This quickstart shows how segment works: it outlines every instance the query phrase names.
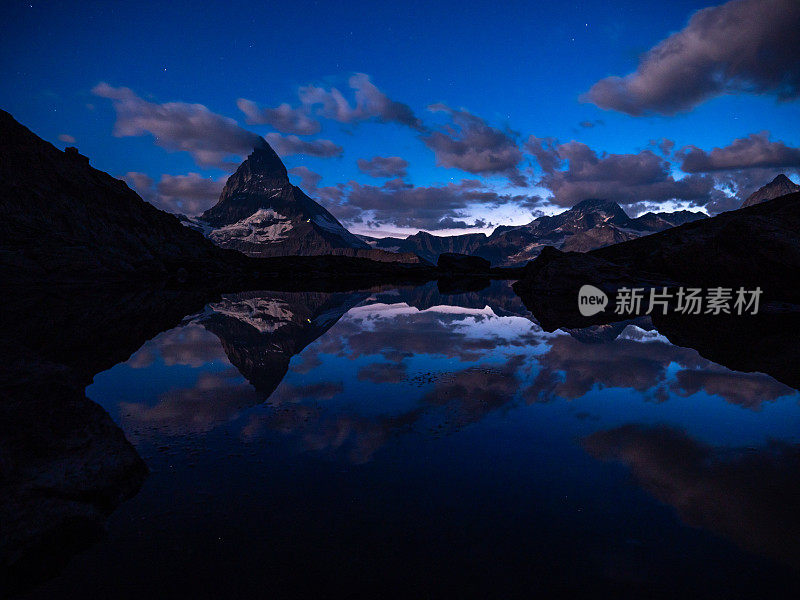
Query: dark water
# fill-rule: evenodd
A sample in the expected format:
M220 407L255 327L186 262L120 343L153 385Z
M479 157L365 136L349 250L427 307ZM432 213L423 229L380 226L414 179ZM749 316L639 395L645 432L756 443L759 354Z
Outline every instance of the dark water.
M766 374L736 372L671 343L646 320L582 330L544 332L504 282L480 292L441 296L433 286L355 293L266 292L230 294L146 342L129 359L95 375L85 394L106 409L151 470L140 491L110 514L105 538L72 558L59 575L37 586L30 598L155 597L530 597L559 591L597 597L798 597L800 560L798 477L800 473L800 393Z

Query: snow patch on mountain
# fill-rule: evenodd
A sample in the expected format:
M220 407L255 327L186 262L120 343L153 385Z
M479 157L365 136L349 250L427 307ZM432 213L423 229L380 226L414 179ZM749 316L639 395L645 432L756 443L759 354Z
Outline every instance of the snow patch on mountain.
M208 238L214 227L198 217L193 217L180 214L177 216L182 225L193 230L200 232L204 237Z
M262 208L250 216L235 223L221 227L210 232L209 236L212 241L219 242L228 242L232 240L255 243L273 243L287 238L287 234L294 226L291 219L271 209Z

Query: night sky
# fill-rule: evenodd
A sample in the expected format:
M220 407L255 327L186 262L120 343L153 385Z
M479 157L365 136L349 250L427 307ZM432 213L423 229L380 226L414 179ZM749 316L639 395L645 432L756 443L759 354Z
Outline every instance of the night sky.
M738 207L744 197L782 171L798 181L800 162L800 0L735 0L722 4L695 1L475 2L182 2L5 2L0 50L0 107L57 147L75 145L97 167L125 180L145 198L163 209L195 215L215 203L224 181L261 135L282 155L293 180L355 232L374 234L489 231L498 224L524 224L539 214L557 212L586 198L599 197L617 201L630 213L688 207L713 213Z

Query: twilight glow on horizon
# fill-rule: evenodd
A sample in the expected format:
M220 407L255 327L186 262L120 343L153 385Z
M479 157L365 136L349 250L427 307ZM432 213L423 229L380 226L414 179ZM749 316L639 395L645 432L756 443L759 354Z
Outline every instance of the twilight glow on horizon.
M738 207L746 196L782 172L797 182L800 171L800 3L796 0L734 0L724 3L689 1L595 1L576 3L407 2L402 4L304 2L285 3L223 2L202 3L12 2L5 7L6 33L0 43L4 77L0 89L0 107L57 147L76 146L98 168L127 181L142 197L166 211L195 215L215 204L225 180L263 136L284 160L293 181L353 231L370 235L407 235L422 230L437 234L489 232L498 225L524 224L539 215L558 212L590 197L617 201L629 214L683 208L716 213Z

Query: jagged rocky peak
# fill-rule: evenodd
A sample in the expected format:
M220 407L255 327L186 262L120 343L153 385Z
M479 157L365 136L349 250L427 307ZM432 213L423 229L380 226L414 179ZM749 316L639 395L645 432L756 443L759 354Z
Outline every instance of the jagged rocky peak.
M628 218L627 214L616 202L604 199L585 199L571 208L572 213L602 213L608 216L613 216L623 218Z
M580 202L568 210L552 217L546 217L538 219L538 229L545 230L582 231L596 226L602 223L621 224L627 224L629 217L621 207L615 202L603 199L587 199Z
M253 151L237 170L234 177L238 175L240 179L248 180L257 178L281 181L288 183L288 174L285 166L277 154L266 141L262 138L259 145L256 146Z
M282 195L292 189L286 168L279 157L262 137L259 144L248 157L228 179L217 204L202 215L202 220L215 227L227 225L241 220L253 214L260 208L268 208Z
M774 178L768 185L772 186L777 185L795 185L785 174L781 173Z
M781 173L774 178L771 182L765 185L762 189L766 188L776 190L774 191L791 190L787 193L793 193L800 190L800 186L791 181L785 174Z
M228 180L216 205L203 213L199 219L184 219L183 223L202 232L218 246L239 251L252 256L277 256L331 254L344 250L369 250L369 246L352 234L328 211L291 183L285 165L263 137L259 144Z
M620 209L619 205L615 202L606 199L592 198L581 200L571 208L578 210L607 210L611 211Z
M784 174L779 174L769 183L762 187L747 198L742 205L743 208L780 197L789 194L800 191L800 186L794 183Z

